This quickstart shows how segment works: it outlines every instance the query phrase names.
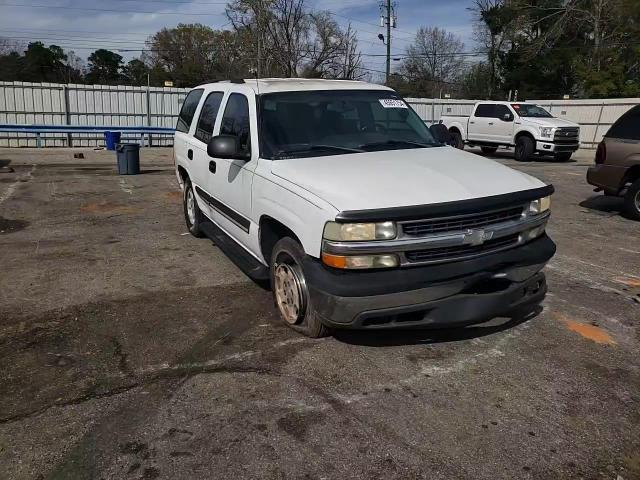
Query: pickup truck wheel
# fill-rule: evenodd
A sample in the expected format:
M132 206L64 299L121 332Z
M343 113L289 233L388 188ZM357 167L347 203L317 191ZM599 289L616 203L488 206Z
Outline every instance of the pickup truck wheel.
M186 224L189 231L193 236L200 238L204 236L203 232L200 229L200 224L202 220L202 214L197 203L191 182L187 179L184 184L183 199L183 206Z
M271 284L275 304L284 322L291 328L307 336L314 338L324 337L329 334L329 329L320 320L316 312L308 291L302 264L302 260L305 254L303 249L298 242L289 237L284 237L276 243L272 251L270 268Z
M572 156L572 152L562 152L554 154L554 160L566 162L566 161L570 160L571 156Z
M496 152L497 151L497 147L481 147L481 149L482 153L487 154L492 154Z
M526 136L520 136L516 141L514 156L517 161L528 161L533 154L535 149L535 146L533 141L530 137Z
M625 211L629 217L635 220L640 220L640 179L638 179L628 188L624 198L625 204Z
M451 132L452 146L453 146L458 149L464 149L464 142L460 133L458 132Z

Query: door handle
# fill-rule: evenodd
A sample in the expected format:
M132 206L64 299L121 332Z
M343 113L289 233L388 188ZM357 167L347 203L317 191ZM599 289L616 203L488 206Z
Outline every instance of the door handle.
M210 172L215 174L216 172L216 162L214 161L210 161L209 164L209 170Z
M189 149L187 153L188 158L189 160L193 160L193 150L191 149Z
M494 123L493 122L489 122L488 125L494 125Z
M468 123L472 124L476 124L475 123L474 121L472 121Z

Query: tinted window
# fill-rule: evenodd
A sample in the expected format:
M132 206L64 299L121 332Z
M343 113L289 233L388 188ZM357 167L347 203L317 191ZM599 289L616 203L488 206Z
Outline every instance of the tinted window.
M205 143L208 143L212 136L216 118L218 113L223 96L223 92L212 92L208 96L203 104L194 137Z
M553 116L543 108L533 104L511 104L512 108L517 112L520 117L550 118Z
M640 106L636 106L628 112L623 115L610 129L606 136L608 137L625 139L640 140Z
M221 125L220 134L231 135L239 137L240 145L241 149L247 152L250 150L250 134L249 111L247 98L243 95L234 93L229 98L226 105Z
M176 128L177 131L187 133L189 129L201 97L203 93L203 89L198 89L196 90L192 90L187 96L182 106Z
M481 104L477 106L475 114L476 117L494 118L494 105L492 104Z
M504 105L496 104L498 105L494 105L494 118L500 119L504 119L504 115L507 114L512 118L513 116L509 108L505 105Z

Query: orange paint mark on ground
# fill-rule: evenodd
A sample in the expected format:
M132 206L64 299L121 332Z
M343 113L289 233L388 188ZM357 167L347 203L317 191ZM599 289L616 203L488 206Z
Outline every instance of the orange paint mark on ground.
M576 321L569 318L561 314L557 314L557 316L566 326L570 330L579 334L583 337L600 344L614 345L616 343L608 333L602 329L596 326Z
M111 214L115 213L118 214L126 214L135 213L141 209L131 206L111 203L109 202L95 202L84 205L80 210L86 213L98 214L100 213Z
M640 287L640 279L638 278L622 277L615 277L613 280L619 283L626 285L630 287Z
M182 192L180 191L170 191L165 193L166 198L174 202L181 202L182 200Z

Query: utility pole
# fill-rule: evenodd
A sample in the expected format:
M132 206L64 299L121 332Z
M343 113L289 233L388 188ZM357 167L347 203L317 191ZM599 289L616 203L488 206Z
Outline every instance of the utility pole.
M396 22L397 18L395 14L395 4L392 5L391 0L385 0L380 6L381 11L380 22L380 26L383 27L386 25L386 70L385 81L388 85L390 75L391 65L391 27L396 28Z

